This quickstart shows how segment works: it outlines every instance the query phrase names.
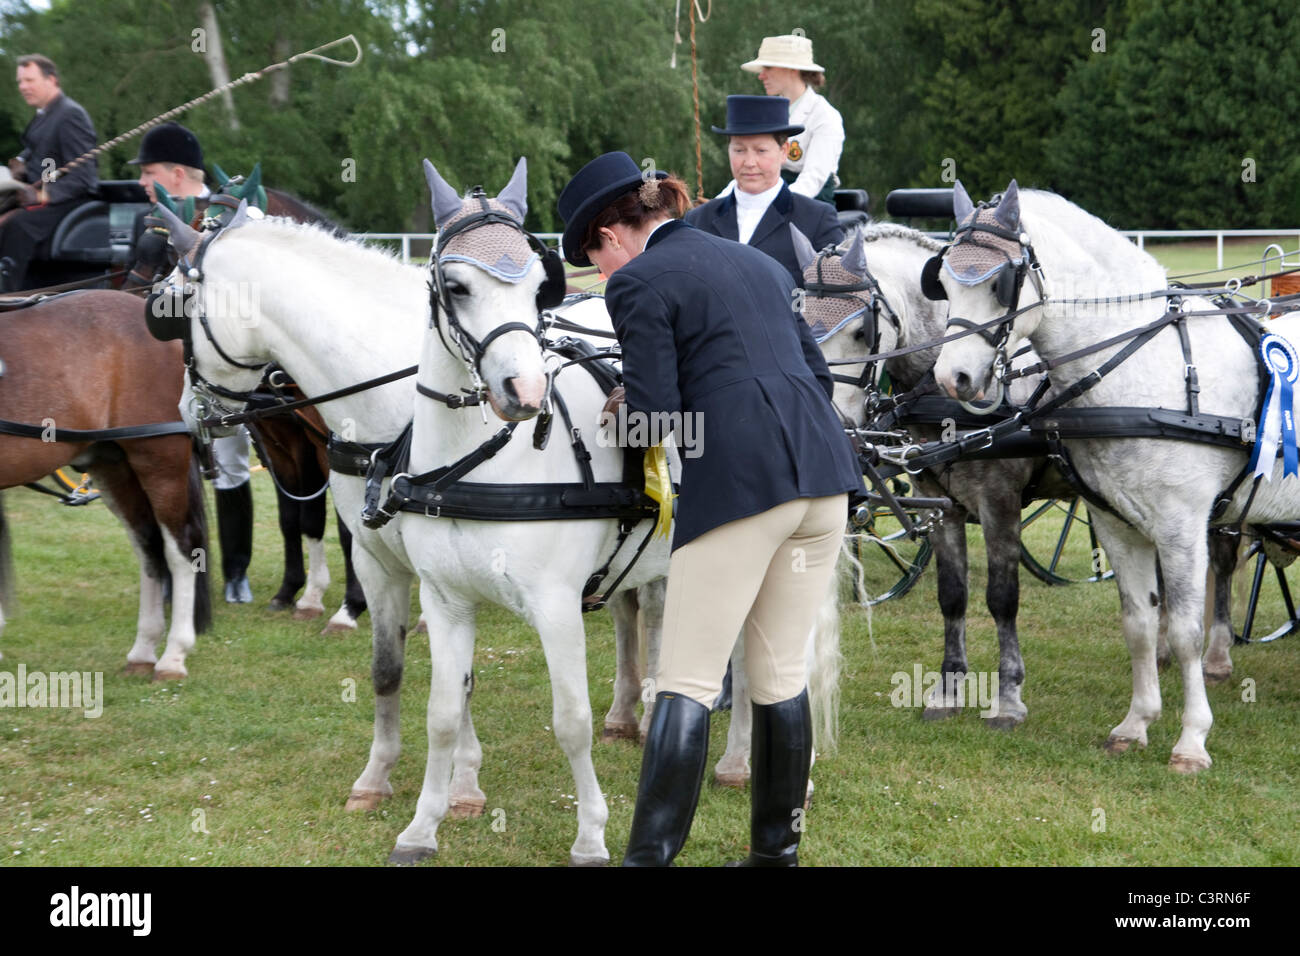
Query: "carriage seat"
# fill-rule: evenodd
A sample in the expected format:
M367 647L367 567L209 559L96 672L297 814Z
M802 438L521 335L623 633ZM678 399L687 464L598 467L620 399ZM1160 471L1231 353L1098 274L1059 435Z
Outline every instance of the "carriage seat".
M953 207L953 190L949 188L894 189L886 196L886 211L890 216L907 219L918 218L951 220L954 216Z
M857 226L865 226L871 222L869 211L869 195L866 189L836 189L833 194L834 201L840 225L846 232Z
M60 262L107 264L122 266L128 263L131 257L134 221L137 214L150 207L145 189L133 180L119 181L101 181L95 196L75 208L60 221L52 237L37 250L36 258Z

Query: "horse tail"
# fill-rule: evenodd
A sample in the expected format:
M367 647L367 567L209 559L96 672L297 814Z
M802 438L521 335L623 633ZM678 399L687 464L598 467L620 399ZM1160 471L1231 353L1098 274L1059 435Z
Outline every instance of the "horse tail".
M0 607L8 609L11 602L13 587L13 580L11 542L8 524L3 505L3 493L0 491ZM0 622L3 622L3 613L0 611Z
M839 573L837 569L822 600L814 625L809 672L809 693L815 751L832 752L837 744L842 655L840 650Z
M195 582L193 622L196 633L204 633L212 624L212 603L207 558L210 554L205 497L199 457L196 448L190 460L187 493L188 505L185 524L185 539L194 547L199 548L206 559L200 563Z

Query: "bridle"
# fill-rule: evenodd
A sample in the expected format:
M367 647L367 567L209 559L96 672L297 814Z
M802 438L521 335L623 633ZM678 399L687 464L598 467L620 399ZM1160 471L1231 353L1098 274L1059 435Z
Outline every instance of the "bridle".
M805 283L805 297L844 299L859 303L861 307L839 321L834 327L821 334L817 341L824 341L858 317L862 317L861 324L853 336L866 342L870 353L861 372L856 378L847 375L831 374L834 381L870 391L877 381L875 353L879 351L882 330L880 321L882 314L894 328L897 336L902 335L901 322L870 270L866 269L862 279L853 283L833 283L824 278L823 271L826 260L833 256L840 255L840 265L843 270L843 256L832 245L818 253L815 261L816 279Z
M481 208L450 223L438 233L436 251L430 262L430 327L436 330L445 350L464 364L472 384L466 395L448 395L417 385L418 393L443 402L454 408L481 403L488 390L481 377L481 365L489 347L500 337L511 332L524 331L543 349L541 310L555 307L563 301L565 283L563 265L557 253L524 228L513 216L491 208L482 186L475 186L468 198L479 203ZM448 245L452 239L476 229L492 225L503 225L519 233L544 266L545 277L536 297L538 321L532 325L513 321L496 326L480 340L460 323L443 266L448 259L475 263L473 258L448 252ZM531 256L523 271L532 267ZM446 317L446 332L443 327L442 316ZM448 334L456 348L448 341Z
M1006 260L993 274L993 290L996 301L1006 310L999 322L979 324L961 317L949 317L947 327L974 331L995 350L993 370L996 379L1003 382L1010 367L1006 347L1014 320L1030 308L1041 307L1048 298L1047 286L1041 265L1028 235L1022 231L1007 229L995 223L979 222L979 211L998 207L1004 194L996 194L990 201L980 203L967 222L954 232L952 241L926 263L922 270L921 287L924 294L932 300L947 300L947 294L938 278L946 254L954 247L971 244L995 251ZM1038 302L1021 310L1018 303L1026 275L1030 278L1038 295ZM1017 244L1021 255L1014 257L1000 246L980 240L980 232Z

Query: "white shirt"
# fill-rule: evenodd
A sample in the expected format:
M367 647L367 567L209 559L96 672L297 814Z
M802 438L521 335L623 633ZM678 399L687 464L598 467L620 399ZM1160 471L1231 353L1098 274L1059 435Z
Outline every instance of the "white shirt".
M825 185L828 178L837 171L845 137L841 114L809 85L803 94L791 103L789 111L789 123L804 126L804 132L790 137L789 157L781 168L798 174L798 178L790 185L791 191L811 198L816 196Z
M738 242L748 243L771 202L775 199L784 183L779 179L775 185L760 193L752 194L738 189L734 191L737 205Z

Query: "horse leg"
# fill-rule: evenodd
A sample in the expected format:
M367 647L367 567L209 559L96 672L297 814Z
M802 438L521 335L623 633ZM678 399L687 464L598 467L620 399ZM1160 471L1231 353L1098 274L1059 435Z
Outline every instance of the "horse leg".
M212 618L206 564L209 553L205 501L197 459L186 442L182 474L188 475L184 481L177 481L177 475L168 476L158 465L156 457L151 456L143 463L151 469L141 476L141 483L154 506L163 539L165 556L172 580L172 612L166 647L154 670L155 680L182 679L187 676L185 661L194 646L197 633L206 630ZM180 494L181 484L186 490Z
M340 546L343 553L345 568L345 599L338 611L331 617L321 634L348 632L357 630L357 619L366 608L366 599L354 568L351 533L335 509Z
M640 647L638 617L639 609L636 591L626 589L612 597L608 605L614 623L616 650L616 669L613 700L605 717L601 738L601 742L624 739L636 740L638 735L636 708L641 695Z
M299 503L290 498L277 485L276 490L278 524L283 541L284 555L284 568L280 587L268 604L272 610L286 610L291 606L298 591L306 581L303 559L301 517Z
M481 816L486 805L486 797L478 783L478 774L482 764L482 748L473 726L470 705L474 684L471 671L470 691L466 698L460 730L453 755L453 771L449 795L449 816L454 819L476 818Z
M1147 539L1115 517L1096 510L1092 515L1100 544L1111 561L1118 587L1124 635L1130 652L1132 672L1132 696L1129 710L1124 720L1111 731L1105 745L1107 752L1124 753L1135 743L1142 747L1147 746L1147 727L1161 715L1161 701L1156 659L1157 634L1160 601L1158 593L1155 548Z
M410 865L421 861L437 853L437 828L449 811L454 752L464 726L473 679L474 607L463 603L449 604L446 596L421 579L421 605L428 628L432 672L426 718L428 751L425 775L414 818L398 837L388 862Z
M107 507L123 525L140 564L140 591L137 630L134 642L127 656L125 672L132 675L152 674L157 663L157 646L166 628L163 595L163 581L166 568L163 541L147 497L135 476L123 461L98 461L92 465L94 480Z
M372 682L375 694L375 719L374 734L367 765L352 786L346 806L346 810L372 810L393 793L388 777L400 753L399 704L409 612L411 573L397 565L386 567L363 548L356 548L354 553L359 575L371 583L366 592L371 599L372 647Z
M1204 677L1207 684L1217 684L1229 678L1233 668L1230 652L1234 639L1231 617L1231 590L1238 557L1239 535L1211 533L1209 537L1209 559L1213 580L1213 614L1209 629L1209 641L1203 665Z
M1183 528L1174 527L1160 539L1159 550L1164 582L1168 637L1181 672L1184 691L1181 734L1173 749L1169 767L1179 773L1194 773L1209 767L1212 761L1204 745L1213 721L1205 685L1201 659L1205 640L1203 617L1208 556L1204 531L1191 535Z
M13 578L12 574L11 541L8 523L3 506L3 494L0 492L0 634L3 633L5 620L3 607L11 599ZM4 655L0 653L0 660Z
M307 540L309 564L304 593L297 603L293 617L297 620L313 619L324 614L323 596L330 583L330 575L326 560L323 539L326 527L326 515L325 497L323 493L314 500L298 503L301 528Z
M715 766L714 780L717 785L726 787L743 788L748 784L750 777L749 755L752 736L752 710L744 652L743 634L736 640L731 659L732 685L732 705L725 752Z
M998 633L1000 657L996 703L988 713L987 726L996 729L1012 729L1027 718L1027 708L1021 698L1025 672L1019 644L1016 623L1019 601L1020 534L1020 496L1017 490L999 500L988 502L980 509L988 559L988 575L986 601Z
M961 706L954 690L961 684L968 667L965 643L965 626L968 597L966 534L965 525L966 513L964 509L955 508L944 513L943 520L930 532L938 576L938 599L944 619L944 637L945 649L940 682L928 692L921 716L927 720L943 719L959 712Z
M666 577L649 583L638 589L638 603L640 607L646 645L647 666L646 670L652 681L657 677L659 656L662 642L663 619L667 582ZM642 699L644 704L642 717L638 730L639 742L644 743L649 728L656 690L652 685L647 687L643 679Z
M536 594L528 606L536 609L531 622L538 630L546 656L553 694L553 722L557 739L571 766L577 793L578 833L570 852L570 863L577 866L604 865L610 860L604 837L608 810L596 776L591 756L592 742L592 718L587 679L585 638L578 594L559 591L547 596Z

